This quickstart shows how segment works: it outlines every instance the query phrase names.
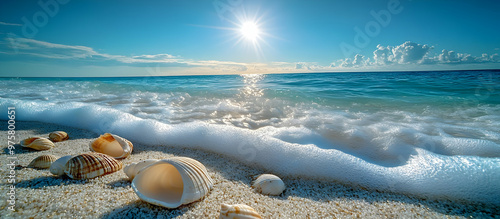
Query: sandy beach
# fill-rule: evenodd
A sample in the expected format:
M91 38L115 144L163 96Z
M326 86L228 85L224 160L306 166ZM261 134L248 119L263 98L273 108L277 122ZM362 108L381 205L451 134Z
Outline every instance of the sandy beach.
M168 209L152 205L140 200L133 191L127 177L123 171L88 180L75 180L65 177L56 177L47 170L39 170L25 167L36 157L45 154L52 154L58 156L72 155L89 152L88 144L90 140L102 134L58 125L34 122L16 122L16 142L32 136L42 136L47 137L50 132L59 130L66 131L71 138L67 141L55 143L56 147L46 151L36 151L23 148L17 143L14 155L8 155L6 125L2 126L1 159L2 183L0 189L1 199L0 212L1 218L50 218L55 217L72 218L218 218L221 203L234 204L239 203L251 206L265 218L406 218L429 217L434 218L499 217L500 207L471 203L458 203L446 200L424 200L399 194L373 191L332 182L282 177L287 187L283 194L275 197L262 195L253 191L251 185L252 178L263 173L270 173L265 170L245 165L223 156L198 150L175 148L167 145L147 146L134 143L134 150L131 156L123 160L124 165L147 159L160 159L175 156L186 156L196 159L205 165L214 182L214 188L204 199L175 209ZM15 211L10 210L8 201L11 184L7 180L9 173L10 156L15 156L18 166L15 171ZM7 121L1 121L3 125Z

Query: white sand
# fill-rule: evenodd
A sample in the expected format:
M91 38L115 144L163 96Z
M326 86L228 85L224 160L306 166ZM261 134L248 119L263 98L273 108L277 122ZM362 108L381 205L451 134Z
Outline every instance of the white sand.
M148 147L134 143L134 150L131 156L123 160L125 165L145 159L159 159L174 156L187 156L198 160L206 166L215 183L214 188L205 198L200 201L174 209L168 209L152 205L140 200L133 191L123 171L89 180L75 180L53 176L48 170L40 170L28 168L17 168L16 173L16 203L14 212L8 209L7 195L10 185L7 181L8 171L7 129L6 121L1 121L2 127L0 149L2 183L0 189L2 201L0 207L0 217L5 218L9 217L24 218L32 217L41 218L58 217L89 218L218 218L221 203L233 204L238 203L246 204L254 208L265 218L342 218L361 217L365 218L400 217L440 217L500 217L500 206L487 206L482 204L456 203L445 200L424 200L397 194L369 191L332 182L323 182L312 180L289 178L283 178L287 188L280 196L272 197L255 193L250 186L253 177L267 172L261 169L253 168L219 155L190 149L182 149L165 146ZM17 145L15 151L19 164L26 167L34 157L44 154L52 154L58 156L71 155L88 152L88 144L91 139L100 136L92 132L56 125L32 122L18 122L16 125L17 141L33 136L47 136L50 132L58 130L66 131L70 136L70 140L56 143L56 147L47 151L37 151L24 149Z

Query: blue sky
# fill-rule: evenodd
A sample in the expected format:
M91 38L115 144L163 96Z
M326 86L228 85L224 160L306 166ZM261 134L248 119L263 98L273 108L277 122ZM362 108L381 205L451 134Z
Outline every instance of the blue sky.
M131 76L264 73L305 72L378 71L480 69L500 69L500 1L412 1L406 0L350 1L260 0L213 0L109 1L41 0L37 1L2 1L0 9L0 76ZM241 27L243 23L254 23L258 30L257 39L249 39L242 34Z

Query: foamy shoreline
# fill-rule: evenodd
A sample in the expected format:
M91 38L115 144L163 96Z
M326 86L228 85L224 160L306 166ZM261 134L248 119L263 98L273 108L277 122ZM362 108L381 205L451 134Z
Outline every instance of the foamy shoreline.
M500 206L487 206L480 204L470 204L456 203L445 200L423 200L403 195L364 190L331 182L325 182L283 177L287 188L282 195L275 197L266 196L253 192L250 186L253 177L267 171L248 166L219 155L192 149L183 149L164 146L149 147L134 143L134 151L130 157L123 160L125 165L138 161L151 158L158 159L174 156L187 156L198 160L206 166L210 175L215 180L214 188L203 200L175 209L167 209L148 204L140 200L131 188L123 171L90 180L75 180L53 176L48 170L39 170L28 168L16 168L16 195L15 213L8 209L7 194L11 184L7 183L8 167L7 133L6 126L2 126L1 161L2 184L0 192L3 201L0 207L0 215L10 217L56 217L99 218L119 217L214 218L218 217L221 203L234 204L238 203L250 205L265 218L307 218L358 217L369 218L392 217L441 217L445 216L458 217L493 217L500 212ZM47 136L50 132L58 130L66 131L70 136L70 140L56 143L56 147L47 151L35 151L23 149L17 144L15 151L19 165L26 166L34 158L43 154L52 154L58 156L88 152L88 142L99 134L83 130L57 125L35 122L16 122L17 142L31 136ZM1 121L4 125L7 121Z

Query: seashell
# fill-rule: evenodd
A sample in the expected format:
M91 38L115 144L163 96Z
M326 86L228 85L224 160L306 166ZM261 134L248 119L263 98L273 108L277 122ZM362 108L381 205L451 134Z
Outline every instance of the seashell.
M37 150L48 150L54 147L55 146L53 142L46 138L34 137L33 137L21 141L20 144L21 146L31 148Z
M65 174L64 171L66 163L74 156L70 155L66 155L68 156L64 156L54 161L51 165L49 171L53 174L59 176L61 176Z
M56 131L49 134L49 139L54 142L58 142L63 141L69 139L69 137L67 133L63 131Z
M117 160L110 156L105 154L99 153L87 153L72 157L65 165L64 173L73 179L90 179L115 172L121 169L123 165L121 161Z
M32 160L28 166L28 167L40 169L48 169L51 165L53 162L57 160L57 157L53 155L42 155Z
M130 155L133 149L133 144L129 141L119 136L108 133L105 133L90 143L90 150L93 151L105 154L117 159L125 158Z
M284 191L285 187L285 185L283 181L277 176L270 174L262 174L253 182L252 187L255 191L265 195L279 195Z
M127 176L128 176L130 181L132 181L137 173L143 168L152 164L160 160L156 159L148 159L139 162L135 162L125 166L123 170Z
M190 203L198 200L204 197L213 188L213 182L208 174L204 165L194 159L186 157L175 157L158 161L139 171L131 183L133 189L139 197L141 199L152 204L169 208L176 208L181 205Z
M262 218L253 208L247 205L241 204L230 205L226 204L221 204L221 209L219 219L245 219Z

